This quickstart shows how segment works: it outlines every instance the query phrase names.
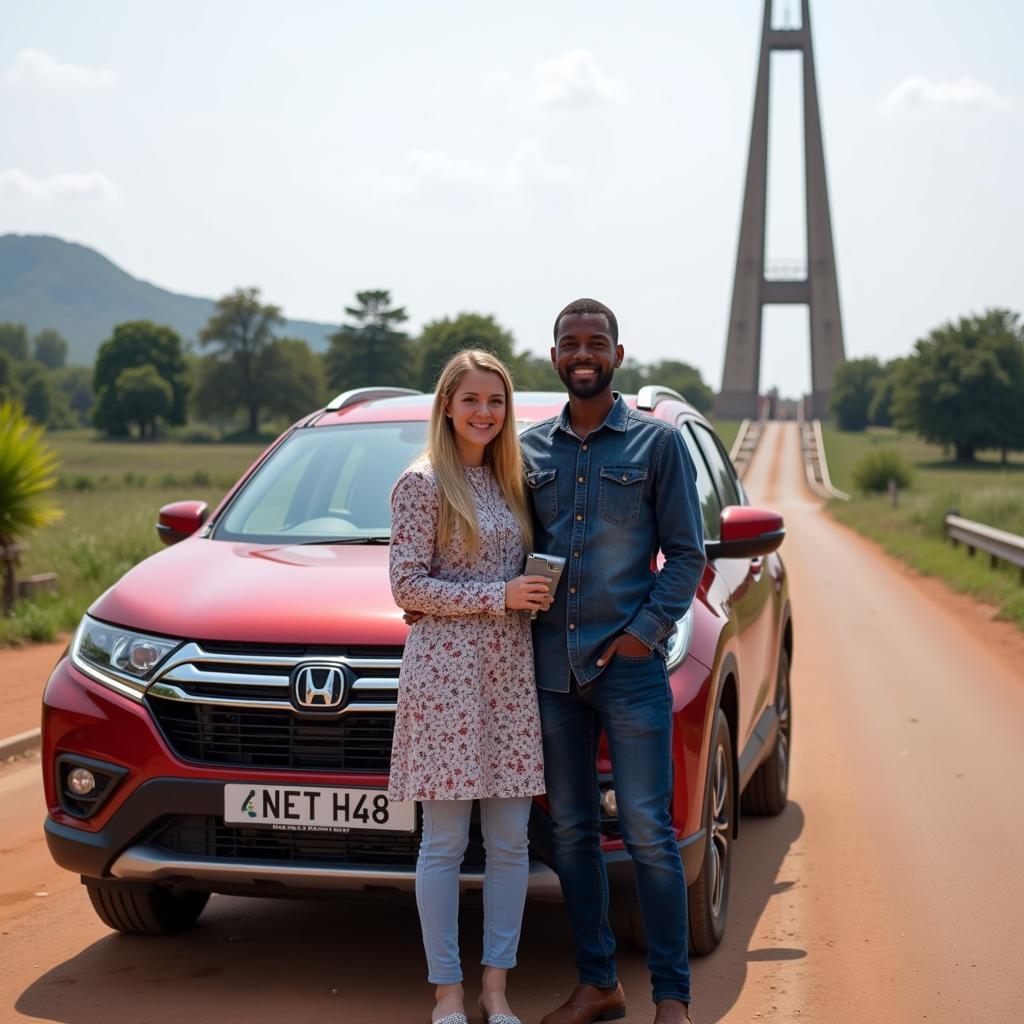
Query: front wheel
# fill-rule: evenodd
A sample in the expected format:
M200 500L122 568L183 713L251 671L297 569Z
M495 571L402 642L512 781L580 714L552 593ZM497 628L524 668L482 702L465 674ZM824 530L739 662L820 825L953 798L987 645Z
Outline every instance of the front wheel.
M209 893L162 885L139 889L124 888L88 881L86 885L93 908L102 921L110 928L126 934L149 935L169 934L185 930L195 923L208 902Z
M713 738L710 750L704 805L705 850L701 872L688 891L690 947L695 954L702 955L712 952L719 944L724 934L727 917L736 788L731 734L724 711L718 709L715 716Z

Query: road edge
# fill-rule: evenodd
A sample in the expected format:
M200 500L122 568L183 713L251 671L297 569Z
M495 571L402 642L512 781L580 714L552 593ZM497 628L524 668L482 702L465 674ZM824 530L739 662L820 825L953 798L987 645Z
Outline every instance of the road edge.
M0 739L0 761L4 761L23 754L40 746L41 729L37 727L5 738Z

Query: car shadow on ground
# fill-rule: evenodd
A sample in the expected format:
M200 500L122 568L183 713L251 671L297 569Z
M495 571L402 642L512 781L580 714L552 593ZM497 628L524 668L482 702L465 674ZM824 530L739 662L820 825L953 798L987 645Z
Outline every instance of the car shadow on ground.
M182 935L152 938L108 935L42 975L17 999L17 1012L28 1017L71 1024L203 1024L215 1020L224 1024L309 1020L400 1024L429 1022L431 987L426 983L417 916L412 896L367 899L288 901L214 897L196 928ZM744 819L734 862L728 929L723 944L712 956L693 960L695 1012L703 1024L724 1020L744 987L750 961L799 959L804 950L781 948L749 950L750 938L769 900L786 891L795 880L777 877L784 856L804 826L800 806L792 804L775 819ZM564 999L574 984L572 941L560 904L529 903L525 919L519 966L510 977L513 1006L526 1022L535 1021ZM630 999L629 1021L649 1021L653 1015L644 955L620 941L620 974ZM468 1005L473 1006L478 987L482 916L479 898L464 900L461 923Z

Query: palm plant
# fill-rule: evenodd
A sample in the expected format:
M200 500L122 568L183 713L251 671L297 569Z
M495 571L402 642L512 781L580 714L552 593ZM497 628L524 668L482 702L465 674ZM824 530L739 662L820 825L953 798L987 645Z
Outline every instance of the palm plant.
M55 471L59 464L58 456L42 441L43 428L34 424L25 414L19 403L8 400L0 404L0 553L3 559L4 585L4 613L11 614L17 593L15 562L17 555L16 540L61 518L62 512L45 495L56 483Z

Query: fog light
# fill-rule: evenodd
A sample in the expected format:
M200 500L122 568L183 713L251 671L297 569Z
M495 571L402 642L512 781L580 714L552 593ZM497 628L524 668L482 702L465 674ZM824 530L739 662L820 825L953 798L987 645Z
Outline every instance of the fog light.
M96 780L92 772L88 768L76 767L69 772L67 779L68 789L77 796L87 796L93 793L96 787Z
M601 797L601 807L608 816L613 817L617 817L617 801L614 789L610 788L604 791Z

